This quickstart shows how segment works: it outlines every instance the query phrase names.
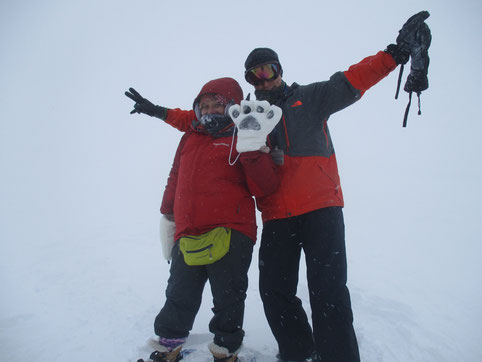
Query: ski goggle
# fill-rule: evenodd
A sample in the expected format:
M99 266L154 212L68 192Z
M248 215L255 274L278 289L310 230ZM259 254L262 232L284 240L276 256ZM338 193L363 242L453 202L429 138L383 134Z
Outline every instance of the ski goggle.
M249 69L245 72L245 78L247 82L253 85L257 85L267 80L274 80L279 76L281 72L281 68L279 64L273 63L270 63Z

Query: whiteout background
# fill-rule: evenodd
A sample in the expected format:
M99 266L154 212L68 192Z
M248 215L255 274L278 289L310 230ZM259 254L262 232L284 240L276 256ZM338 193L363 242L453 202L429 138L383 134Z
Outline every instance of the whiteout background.
M157 230L160 200L180 134L156 119L130 114L132 102L122 94L130 85L157 104L188 109L204 82L227 75L239 80L246 94L253 89L243 79L243 61L253 48L264 45L278 51L287 83L320 81L394 42L398 31L408 17L421 10L429 10L433 40L430 52L430 89L422 94L422 117L413 103L406 130L401 126L408 95L402 91L399 101L394 100L398 69L371 90L358 103L333 116L330 121L346 201L345 214L350 287L361 354L364 361L482 361L481 226L482 203L480 67L481 3L477 1L345 1L341 2L295 1L127 1L123 0L29 1L3 0L0 6L0 173L0 356L7 361L127 361L148 354L143 341L152 333L152 321L163 302L169 265L162 259ZM254 356L260 361L275 361L276 345L264 318L257 288L257 251L254 252L246 314L245 359ZM191 360L209 360L206 348L211 300L208 288L189 343L200 350ZM306 285L303 275L298 290L308 310Z

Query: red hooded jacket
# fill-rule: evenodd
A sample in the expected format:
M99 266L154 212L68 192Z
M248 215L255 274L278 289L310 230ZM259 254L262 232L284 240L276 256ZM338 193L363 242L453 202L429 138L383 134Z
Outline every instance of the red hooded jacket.
M196 117L193 111L179 111L168 115L167 123L177 113L177 119L183 118L185 122L182 130L186 132L182 138L178 147L161 204L161 214L174 214L176 226L175 240L187 235L199 235L220 226L232 228L246 235L255 242L257 232L254 197L264 197L276 191L279 181L274 163L270 155L259 151L241 153L235 165L230 165L238 155L232 136L215 137L188 127ZM222 78L207 83L196 98L195 105L202 94L213 93L219 94L238 104L242 98L242 90L234 79Z

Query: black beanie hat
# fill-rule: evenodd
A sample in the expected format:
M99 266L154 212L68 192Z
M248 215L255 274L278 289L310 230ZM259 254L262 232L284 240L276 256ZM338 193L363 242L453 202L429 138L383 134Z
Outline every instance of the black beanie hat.
M280 64L278 56L276 52L269 48L255 48L248 56L245 62L245 67L246 71L255 67L256 66L269 63L275 63L279 64L281 69L281 64Z

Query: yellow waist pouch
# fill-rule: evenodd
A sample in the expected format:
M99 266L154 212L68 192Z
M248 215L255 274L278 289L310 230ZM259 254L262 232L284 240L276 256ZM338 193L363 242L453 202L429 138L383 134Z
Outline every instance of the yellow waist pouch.
M214 263L223 257L229 251L231 235L231 228L218 227L208 232L197 236L187 236L180 238L179 242L180 249L183 254L186 264L192 266L206 265Z

